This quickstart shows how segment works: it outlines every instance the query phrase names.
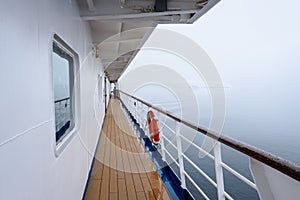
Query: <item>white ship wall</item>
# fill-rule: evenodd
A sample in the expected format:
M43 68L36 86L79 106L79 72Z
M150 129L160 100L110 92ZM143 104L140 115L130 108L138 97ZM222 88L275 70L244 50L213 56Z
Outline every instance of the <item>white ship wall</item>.
M0 61L1 65L0 72L1 103L0 108L1 131L0 138L0 191L1 199L81 199L83 194L94 151L96 147L104 115L104 103L103 94L97 92L103 93L103 87L97 91L96 85L104 86L104 77L100 61L91 54L92 45L88 25L80 20L76 2L72 0L67 1L55 0L29 0L23 1L11 0L1 4L0 11ZM78 129L66 148L56 158L55 151L55 135L54 108L51 67L52 39L54 32L63 39L79 55L80 69L80 107ZM98 85L98 74L102 75L102 83Z

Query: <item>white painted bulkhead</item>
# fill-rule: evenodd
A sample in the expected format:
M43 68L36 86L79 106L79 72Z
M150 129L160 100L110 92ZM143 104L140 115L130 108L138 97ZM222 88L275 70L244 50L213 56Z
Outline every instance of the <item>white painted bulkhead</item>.
M75 0L61 1L34 0L22 1L12 0L1 3L0 12L0 22L1 30L0 35L1 53L0 83L1 91L0 118L1 122L0 149L1 166L0 175L0 189L1 199L81 199L85 187L104 116L104 96L103 98L104 75L100 60L95 58L92 52L92 45L88 23L81 21ZM60 154L56 156L54 109L51 57L52 53L52 41L54 33L63 39L79 56L80 97L78 93L76 99L79 108L76 112L80 117L76 120L77 126L73 137ZM103 88L97 88L97 84Z

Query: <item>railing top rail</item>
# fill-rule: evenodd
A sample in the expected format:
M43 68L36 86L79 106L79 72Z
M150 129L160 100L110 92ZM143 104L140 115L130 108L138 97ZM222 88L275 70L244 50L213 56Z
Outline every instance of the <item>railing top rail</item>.
M151 104L120 90L118 91L144 104L150 108L154 109L175 120L211 138L220 142L225 145L230 147L255 159L275 169L300 182L300 166L294 163L260 149L245 143L224 135L220 135L220 136L212 131L207 130L207 129L186 121L182 119L167 111L165 111L155 106L151 105Z
M55 100L54 103L57 103L68 100L71 98L69 97L61 99L58 100Z

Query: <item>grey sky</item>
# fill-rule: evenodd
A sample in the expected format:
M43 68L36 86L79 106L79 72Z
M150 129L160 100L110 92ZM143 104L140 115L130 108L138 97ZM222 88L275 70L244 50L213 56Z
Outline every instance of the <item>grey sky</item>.
M290 0L284 2L269 0L260 1L256 0L244 1L223 0L205 15L192 25L160 25L159 28L173 30L188 36L203 48L214 63L225 85L226 99L226 117L223 131L227 134L246 141L299 163L300 135L300 41L300 28L299 24L300 14L300 1ZM151 59L147 52L141 52L129 68L129 70L143 62ZM169 64L177 68L186 69L181 62L161 57L160 62ZM162 53L157 51L157 55L152 55L152 57L158 56ZM189 83L194 81L191 75ZM179 45L181 41L174 41ZM181 74L189 74L188 71Z

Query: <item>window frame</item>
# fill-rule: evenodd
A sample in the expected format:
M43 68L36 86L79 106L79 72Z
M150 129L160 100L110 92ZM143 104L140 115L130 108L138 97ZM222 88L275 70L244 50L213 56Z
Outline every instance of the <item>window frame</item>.
M77 53L62 39L56 34L53 35L51 42L51 73L52 87L53 119L53 123L54 131L53 136L55 156L58 157L63 151L66 147L71 141L78 131L79 117L80 94L79 85L79 57ZM70 91L70 120L72 124L70 126L70 130L64 133L59 140L56 141L56 126L55 105L54 76L53 55L55 53L53 46L55 45L62 51L68 55L73 60L71 61L65 58L69 63L72 62L73 68L71 74L69 67L69 73L73 76L69 76L69 83L72 84ZM64 57L58 54L59 56ZM72 78L72 83L71 81Z

